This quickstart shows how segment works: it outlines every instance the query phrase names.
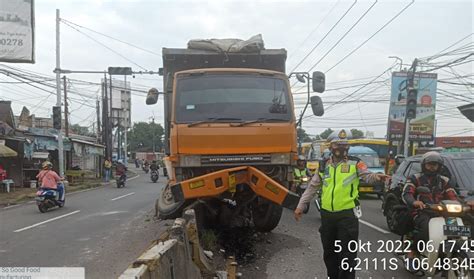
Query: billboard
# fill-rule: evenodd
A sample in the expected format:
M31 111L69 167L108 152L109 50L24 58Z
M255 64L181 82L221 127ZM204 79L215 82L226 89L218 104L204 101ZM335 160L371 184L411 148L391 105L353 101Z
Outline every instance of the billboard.
M436 100L437 80L437 74L433 73L415 73L414 78L414 88L418 89L416 118L410 120L410 126L409 139L413 141L434 141L434 131ZM399 140L403 138L405 127L404 123L405 121L407 94L408 72L393 72L392 77L390 105L388 121L388 135L390 140Z
M112 79L112 117L113 125L115 126L119 125L126 128L131 127L131 87L130 82Z
M34 50L34 0L0 0L0 62L31 63L35 63Z

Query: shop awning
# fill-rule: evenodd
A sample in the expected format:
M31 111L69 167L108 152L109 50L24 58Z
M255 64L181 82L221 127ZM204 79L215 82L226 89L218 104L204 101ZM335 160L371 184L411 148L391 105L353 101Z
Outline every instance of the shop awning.
M0 145L0 157L16 157L18 155L17 152L10 148L4 145Z

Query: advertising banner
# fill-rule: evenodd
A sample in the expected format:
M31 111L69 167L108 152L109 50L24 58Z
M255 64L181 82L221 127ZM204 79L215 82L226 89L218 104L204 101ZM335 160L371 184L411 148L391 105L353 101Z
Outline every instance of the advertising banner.
M0 0L0 62L29 63L35 63L34 50L34 0Z
M418 90L417 101L416 118L410 120L410 126L409 139L412 141L433 141L434 137L434 128L436 101L437 79L437 74L433 73L415 73L414 80L414 88ZM408 76L408 72L393 72L392 77L390 105L388 121L388 134L390 140L402 140L405 129L405 122Z

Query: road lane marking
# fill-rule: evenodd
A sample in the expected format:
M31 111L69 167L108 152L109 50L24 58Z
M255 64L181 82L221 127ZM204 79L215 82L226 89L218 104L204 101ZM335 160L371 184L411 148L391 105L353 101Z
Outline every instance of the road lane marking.
M391 233L387 231L368 222L361 219L359 219L359 222L363 224L376 230L385 234L389 234Z
M117 197L113 199L110 200L113 201L129 196L135 194L135 192L134 192L121 196Z
M15 207L22 205L23 204L16 204L14 205L3 207L3 209L7 209Z
M80 212L80 210L78 210L62 215L58 216L48 220L26 227L13 231L15 232L19 232L33 228L50 222L66 217Z
M137 174L136 176L129 179L128 180L128 181L133 180L141 176Z

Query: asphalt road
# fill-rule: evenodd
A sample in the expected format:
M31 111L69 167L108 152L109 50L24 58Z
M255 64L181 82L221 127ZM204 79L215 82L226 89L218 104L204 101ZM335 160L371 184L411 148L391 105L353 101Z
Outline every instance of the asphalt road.
M244 278L326 278L326 271L323 259L323 251L319 233L320 217L313 203L309 212L298 222L294 221L293 213L289 210L284 210L283 216L277 228L264 236L265 240L258 243L256 248L258 260L252 265L240 267L238 272L242 272ZM363 214L359 226L359 237L362 243L372 243L370 253L365 245L366 252L359 252L358 257L361 262L359 269L356 273L356 277L363 278L418 278L405 271L402 262L395 253L387 252L388 247L382 248L390 241L399 240L399 236L388 231L381 209L381 201L369 196L361 199Z
M158 221L153 218L155 200L164 185L165 178L161 176L158 183L152 183L148 175L140 170L137 178L129 180L125 188L116 188L114 184L92 190L67 195L65 208L53 209L44 214L39 212L34 202L18 206L0 209L0 266L55 267L85 267L86 278L117 278L128 266L138 256L166 229L169 222Z

